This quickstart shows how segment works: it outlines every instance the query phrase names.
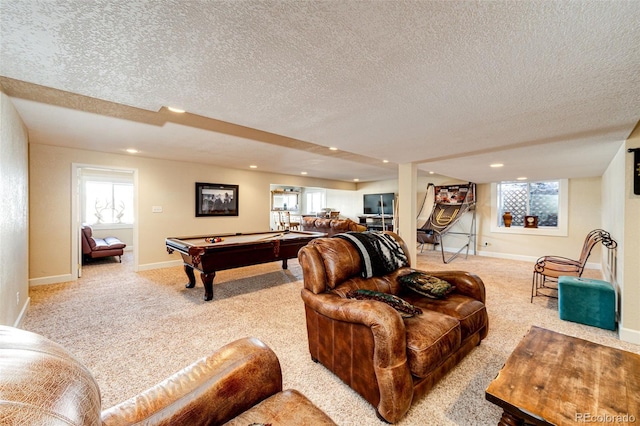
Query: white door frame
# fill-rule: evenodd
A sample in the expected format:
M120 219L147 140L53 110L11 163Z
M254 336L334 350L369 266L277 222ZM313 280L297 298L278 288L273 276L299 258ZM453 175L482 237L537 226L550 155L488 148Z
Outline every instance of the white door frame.
M71 277L80 277L82 271L81 228L82 225L80 203L80 194L79 179L81 170L85 168L120 171L129 171L133 173L134 189L134 213L133 236L133 270L137 273L139 260L138 251L138 221L139 217L138 212L138 170L135 168L119 167L80 163L72 163L71 178L71 196L72 200L71 223L71 239L72 243L71 268Z

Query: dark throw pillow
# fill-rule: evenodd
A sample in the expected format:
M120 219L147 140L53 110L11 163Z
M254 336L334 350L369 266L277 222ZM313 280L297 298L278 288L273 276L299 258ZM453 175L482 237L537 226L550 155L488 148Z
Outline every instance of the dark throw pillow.
M361 300L374 300L384 302L395 309L405 318L411 317L415 315L422 314L422 310L415 306L394 295L365 289L358 289L356 290L351 290L346 294L347 298L351 298Z
M400 283L405 287L415 292L430 298L438 299L442 299L455 290L455 286L444 280L419 271L414 271L399 278Z

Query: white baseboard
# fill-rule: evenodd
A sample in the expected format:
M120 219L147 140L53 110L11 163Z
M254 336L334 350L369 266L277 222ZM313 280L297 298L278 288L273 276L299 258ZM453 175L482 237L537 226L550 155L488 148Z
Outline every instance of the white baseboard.
M475 255L489 257L506 259L513 260L528 261L534 263L540 256L517 255L497 252L488 251L488 250L477 249ZM460 248L454 248L445 246L444 251L448 253L453 253L457 252ZM464 256L466 252L466 249L460 252L459 256ZM473 250L471 247L469 250L469 254L473 255ZM440 251L440 247L436 247L435 251Z
M497 252L493 252L484 250L478 250L477 253L478 256L482 256L496 258L506 259L510 260L527 261L533 263L540 257L521 255L510 254Z
M536 256L516 255L496 252L492 252L484 250L478 250L477 253L478 256L483 256L490 257L507 259L512 260L527 261L533 263L531 264L535 263L540 256ZM584 268L589 269L602 270L601 263L587 262ZM447 250L445 247L445 251Z
M636 330L634 330L622 327L619 327L619 336L620 340L631 343L640 345L640 331Z
M30 299L28 296L15 322L14 323L14 327L19 328L21 328L22 324L24 320L28 309L30 305Z
M497 252L493 252L485 250L477 250L475 255L489 257L507 259L512 260L529 261L534 263L539 257L521 255L516 255ZM453 253L457 252L460 248L454 248L445 246L443 250L447 253ZM459 256L464 256L466 252L466 249L460 252ZM473 249L469 248L469 254L473 255ZM440 252L440 248L436 246L436 251Z
M160 262L156 263L142 264L138 265L138 271L143 271L150 270L159 269L178 266L181 266L185 263L181 260L170 260L172 261Z
M430 251L434 251L441 254L441 250L440 246L435 246L435 248L429 244L425 244L425 247L422 251L418 245L417 250L418 254ZM457 252L461 249L459 248L448 247L444 246L444 252L447 253L452 254ZM466 253L466 247L457 255L460 256L464 256ZM473 255L473 250L471 247L468 254ZM480 253L475 253L478 255Z
M75 278L72 274L66 274L62 275L45 277L29 279L29 286L36 286L54 284L72 281L78 280L76 276Z
M66 282L74 281L78 280L71 274L67 274L63 275L45 277L35 278L29 280L29 286L37 286L55 284ZM138 271L152 270L170 267L180 266L184 265L182 260L172 260L170 261L138 265Z

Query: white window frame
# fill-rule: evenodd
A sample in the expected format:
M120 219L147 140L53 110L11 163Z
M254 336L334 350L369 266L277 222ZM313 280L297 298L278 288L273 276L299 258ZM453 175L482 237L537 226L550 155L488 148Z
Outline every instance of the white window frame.
M321 190L311 189L307 189L305 192L305 199L304 214L317 214L321 212L323 208L326 208L326 190L320 189ZM318 193L320 198L319 202L320 204L319 209L313 211L312 207L318 207L314 206L311 200L312 197L318 196Z
M504 227L499 225L501 222L498 217L499 212L498 203L498 183L491 183L491 233L515 234L549 236L568 236L568 219L569 213L568 204L569 192L567 179L558 179L559 187L558 226L554 227L525 228L521 226Z
M86 213L84 209L86 205L86 195L85 184L87 181L111 183L112 184L117 183L126 184L131 184L134 189L134 205L135 203L135 184L132 177L121 177L114 175L106 174L102 175L98 174L93 174L89 175L81 176L81 183L83 187L81 194L81 200L80 213L84 222ZM91 224L91 228L95 230L126 229L132 229L134 225L133 223L98 223L94 224ZM135 222L135 214L133 219Z

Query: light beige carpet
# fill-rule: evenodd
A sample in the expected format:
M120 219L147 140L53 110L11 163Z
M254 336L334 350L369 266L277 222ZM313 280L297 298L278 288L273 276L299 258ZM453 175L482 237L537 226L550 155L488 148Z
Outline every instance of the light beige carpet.
M101 388L104 409L138 393L230 341L246 336L257 336L275 351L282 363L284 387L298 389L326 412L340 425L382 425L371 406L322 366L312 362L308 353L303 304L300 297L302 273L297 260L289 260L289 270L282 270L279 262L219 272L214 283L214 301L202 301L204 291L198 276L196 289L185 289L186 275L181 267L133 273L129 254L121 264L108 260L98 261L84 268L84 276L76 282L31 288L31 306L25 319L24 328L44 335L64 345L92 370ZM439 252L430 251L420 255L413 266L426 270L457 269L476 273L485 281L490 324L488 337L426 396L414 404L400 425L496 425L501 415L501 410L485 400L484 390L501 368L510 353L532 324L600 343L640 353L640 346L624 343L617 338L617 333L559 320L556 300L539 297L530 303L532 263L473 256L459 258L447 265L443 264ZM597 271L588 271L585 276L599 278Z

